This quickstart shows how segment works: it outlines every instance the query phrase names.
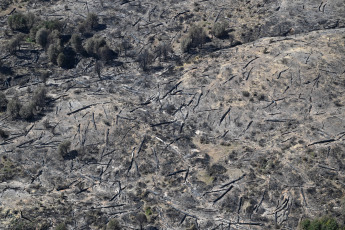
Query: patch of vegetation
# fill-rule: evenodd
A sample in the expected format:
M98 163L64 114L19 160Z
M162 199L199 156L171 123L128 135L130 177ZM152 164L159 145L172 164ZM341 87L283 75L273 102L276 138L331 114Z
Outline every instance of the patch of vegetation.
M140 66L144 71L148 70L149 65L151 64L153 60L153 55L147 50L145 50L139 55L137 60Z
M79 32L83 34L85 34L89 33L93 30L97 29L99 26L99 20L98 16L92 13L89 13L87 17L78 27Z
M84 54L85 52L84 47L82 45L82 40L80 36L81 35L76 34L73 34L70 41L71 41L71 45L73 49L76 53Z
M0 112L2 112L6 111L7 107L8 101L6 98L5 94L1 92L0 93Z
M108 223L106 227L106 230L120 230L122 229L120 224L118 220L116 219L111 219Z
M17 51L20 50L21 44L22 40L23 42L24 36L23 34L18 34L12 38L9 42L7 48L10 54L16 54Z
M69 141L65 141L61 143L58 147L58 154L65 159L68 156L71 145L71 142Z
M26 14L18 13L16 13L8 17L8 24L11 29L14 30L26 33L28 33L33 26L35 22L36 18L35 18L34 14L30 13Z
M214 36L218 38L222 38L226 36L227 34L227 30L226 32L227 27L227 23L225 22L216 22L213 26L211 32Z
M181 44L181 48L182 52L189 52L192 48L201 47L205 43L207 38L206 33L202 27L197 25L193 25L189 30L187 36L182 40Z
M19 117L19 113L22 106L18 99L16 97L14 98L8 102L7 107L7 113L12 120L13 118L13 120Z
M66 224L64 223L60 223L60 224L56 226L55 230L67 230Z
M304 220L300 222L299 228L302 230L344 230L345 228L345 226L340 226L337 221L333 218L329 217L321 217L323 218L313 220L307 219Z
M22 172L19 166L17 165L11 160L5 156L2 156L1 160L0 158L0 182L6 181L11 179Z
M115 53L109 48L104 38L102 38L94 36L94 37L91 38L87 40L84 49L86 50L87 54L98 59L100 59L104 61L108 61L113 59L115 57Z
M35 105L33 103L29 103L21 107L20 111L19 112L19 116L23 119L27 121L29 121L33 119L35 114L34 115Z

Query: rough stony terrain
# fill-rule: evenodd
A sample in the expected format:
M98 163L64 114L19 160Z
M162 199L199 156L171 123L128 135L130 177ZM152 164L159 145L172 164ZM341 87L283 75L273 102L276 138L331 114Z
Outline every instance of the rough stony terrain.
M345 7L343 1L284 1L109 1L78 1L24 2L20 7L11 4L0 13L2 25L0 39L7 42L13 34L7 26L8 13L15 7L19 10L33 12L43 18L65 20L68 29L91 12L97 14L105 27L96 34L104 36L113 50L124 40L132 45L114 60L104 64L100 77L94 72L95 58L81 58L74 68L62 69L48 62L46 53L35 43L26 42L16 55L1 53L2 62L11 69L11 85L5 84L9 76L3 73L1 91L10 99L17 96L22 103L28 102L34 90L45 85L49 98L46 107L31 121L9 119L7 112L0 113L0 127L10 135L0 138L0 229L13 229L14 224L25 223L23 229L53 229L62 222L69 229L102 229L114 218L125 229L296 229L302 219L329 215L344 223L343 203L345 186L345 57ZM215 21L226 21L229 25L227 37L219 39L207 33L209 39L202 47L185 54L180 51L180 42L193 22L201 23L208 32ZM154 51L161 41L171 44L172 50L167 61L155 60L147 71L140 70L136 57L145 49ZM72 142L67 156L58 155L59 146L66 141ZM51 75L44 83L39 76L43 70L49 70Z

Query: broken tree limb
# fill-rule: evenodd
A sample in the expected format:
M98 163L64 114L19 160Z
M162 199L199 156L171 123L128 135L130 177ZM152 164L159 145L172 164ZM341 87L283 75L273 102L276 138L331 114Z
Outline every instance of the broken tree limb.
M81 108L68 113L67 114L68 116L81 111L89 108L97 104L90 104L92 105L88 105Z
M223 115L220 120L219 126L220 125L230 111L231 109L231 107L229 107L229 108Z
M187 172L187 170L179 170L177 171L176 171L167 175L167 177L170 176L172 176L180 173Z
M201 92L198 98L197 103L194 107L193 110L193 112L198 105L199 105L201 98L203 94L203 92Z
M245 174L242 175L242 176L237 179L234 180L221 186L220 188L224 188L231 184L232 184L242 179L247 175Z
M162 98L163 99L165 99L169 94L175 90L177 90L177 87L183 82L181 81L180 81L170 89Z
M336 141L335 139L327 139L329 140L325 140L314 142L308 145L309 146L316 145L317 144L321 144L328 143Z
M171 121L167 121L156 124L150 124L151 127L155 127L158 126L171 124L177 121L175 120Z
M277 79L279 79L280 78L282 73L287 72L285 71L289 70L289 68L284 70L279 72Z
M248 67L248 65L260 57L255 57L255 58L249 61L243 68L244 69Z
M254 67L252 67L248 73L246 79L247 80L248 80L252 71Z
M213 205L214 204L225 196L233 187L232 184L224 193L213 201Z

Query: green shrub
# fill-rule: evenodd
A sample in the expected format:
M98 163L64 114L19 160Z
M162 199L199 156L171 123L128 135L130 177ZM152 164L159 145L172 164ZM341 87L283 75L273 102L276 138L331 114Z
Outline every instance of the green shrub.
M227 23L225 22L218 22L214 24L211 32L212 32L213 35L218 38L221 38L227 35L227 30L226 32L227 27Z
M106 230L121 230L121 226L118 220L114 219L111 219L108 223L106 227Z
M22 106L18 99L17 98L13 98L12 101L11 99L7 105L7 114L11 117L9 118L15 119L19 117L19 113Z
M0 128L0 138L5 139L9 137L7 136L9 136L7 132Z
M85 47L84 47L87 53L91 56L97 56L99 48L104 46L106 45L106 41L103 38L93 37L86 41Z
M98 49L98 50L97 54L98 58L104 61L108 61L113 59L114 55L114 52L106 45L103 46Z
M34 114L35 106L33 103L29 103L26 105L22 106L19 112L19 116L23 119L29 121L33 119L34 118Z
M61 34L58 30L55 30L51 31L48 37L48 40L49 44L56 44L60 46L61 46Z
M192 40L188 37L184 38L181 42L181 48L182 52L189 52L191 50L192 46Z
M24 38L24 35L22 34L17 34L15 37L10 40L8 46L7 45L8 49L8 50L11 54L15 54L18 50L20 50L21 43Z
M58 56L62 51L62 48L60 44L54 43L52 44L50 44L48 50L47 49L47 54L49 59L52 63L57 64L57 60Z
M78 29L80 33L85 34L89 33L93 30L97 29L99 26L99 20L98 16L92 13L88 14L86 19L78 26Z
M30 30L33 26L35 22L35 17L32 13L24 14L20 13L16 13L8 17L8 24L11 29L27 33L27 32L31 31Z
M0 112L2 112L6 111L7 106L8 102L4 93L0 92Z
M42 88L37 88L34 92L32 99L32 104L35 106L41 107L41 108L45 106L46 102L47 95L47 91L45 87L40 87Z
M181 50L184 52L189 52L191 48L202 47L202 46L206 41L207 36L204 30L201 26L193 25L190 29L187 35L188 36L184 38L181 43Z
M71 142L69 141L65 141L61 143L58 148L58 154L64 158L67 156L68 156L71 144Z
M153 55L147 50L145 50L139 55L137 60L140 66L144 71L148 70L149 65L151 64L153 60Z
M336 230L345 229L343 225L343 227L339 226L339 225L335 219L330 217L321 217L323 218L312 220L306 219L300 222L299 227L302 230Z
M60 223L60 224L56 226L55 230L67 230L67 228L65 224L66 223Z
M47 20L49 21L45 21L41 22L40 27L43 27L51 31L56 30L60 32L62 31L63 27L63 23L57 20Z
M41 45L42 48L46 48L47 44L48 44L48 40L49 32L47 29L43 28L42 28L38 30L35 37L35 40L37 44Z
M83 54L85 51L82 45L82 41L81 37L77 34L73 34L71 38L71 45L74 51L77 53Z
M57 60L57 65L60 67L64 68L66 66L67 62L66 56L65 56L63 52L62 52L58 55Z
M86 41L85 47L84 47L88 55L92 56L99 59L106 61L112 60L115 56L115 54L108 46L104 38L94 37L92 37Z
M90 13L89 15L88 13L86 20L85 19L85 24L87 29L92 30L97 29L97 28L99 25L99 20L98 16L92 13Z

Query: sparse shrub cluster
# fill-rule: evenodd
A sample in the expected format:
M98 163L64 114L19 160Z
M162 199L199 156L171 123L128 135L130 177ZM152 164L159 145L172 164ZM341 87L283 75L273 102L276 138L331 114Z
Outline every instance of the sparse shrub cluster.
M94 30L98 28L99 26L99 20L98 16L92 13L89 13L87 17L78 27L79 32L83 34L85 34L89 33Z
M2 112L6 111L7 107L8 101L6 98L5 94L1 92L0 93L0 112Z
M148 70L148 66L152 63L153 59L153 57L152 53L145 49L138 57L137 60L140 66L144 71Z
M20 50L21 42L23 41L24 37L24 35L22 34L18 34L12 38L9 42L7 47L9 52L9 53L14 54L19 50Z
M181 50L184 52L189 52L192 48L201 47L206 41L206 37L207 39L206 33L202 27L201 26L193 25L189 30L189 31L186 37L182 39L181 44Z
M344 230L345 228L345 226L340 226L337 221L333 218L329 217L321 217L323 218L313 220L307 219L304 220L300 222L299 228L302 230L324 230L322 229L329 230Z
M27 104L23 105L21 104L19 100L15 97L7 103L7 113L12 120L19 118L29 121L33 119L35 115L36 112L44 107L46 103L47 96L46 94L47 92L45 88L38 88L34 93L32 98Z
M227 34L227 30L226 32L227 27L227 23L223 22L218 22L214 24L212 28L212 31L211 31L214 36L218 38L222 38L226 36Z
M65 141L61 143L58 147L58 153L61 157L66 158L68 156L71 145L71 142L69 141Z
M100 59L104 61L108 61L113 59L115 57L115 53L109 48L104 38L102 38L94 36L94 37L88 39L86 42L84 49L86 50L87 54L98 59Z
M28 33L33 26L35 22L35 18L34 14L30 13L26 14L18 13L16 13L8 17L8 24L11 29L14 30L26 33Z

